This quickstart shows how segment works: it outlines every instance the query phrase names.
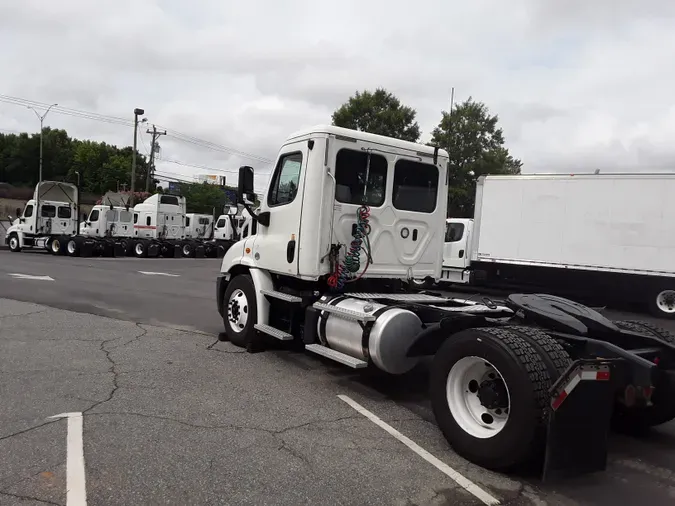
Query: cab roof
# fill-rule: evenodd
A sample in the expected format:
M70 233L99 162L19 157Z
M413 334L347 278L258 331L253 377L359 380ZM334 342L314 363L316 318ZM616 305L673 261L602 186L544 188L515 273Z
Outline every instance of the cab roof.
M303 138L309 138L314 135L318 135L325 134L346 137L366 142L395 147L401 149L422 153L426 155L433 155L435 148L432 146L402 140L376 134L339 127L331 125L317 125L312 127L297 131L288 136L284 144L300 140ZM448 158L448 152L440 148L437 155L442 158Z

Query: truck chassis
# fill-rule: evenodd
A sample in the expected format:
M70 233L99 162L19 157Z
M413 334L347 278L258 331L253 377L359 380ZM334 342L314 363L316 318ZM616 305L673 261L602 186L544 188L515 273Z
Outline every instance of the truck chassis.
M572 301L551 295L513 294L504 301L452 299L433 292L389 289L386 293L351 292L339 293L320 292L292 285L294 280L277 276L272 287L259 289L259 275L252 271L218 277L217 303L226 331L221 337L252 352L262 351L268 338L297 343L299 347L356 369L372 366L396 375L408 370L404 360L433 355L430 373L430 397L435 418L444 436L458 453L474 463L493 470L507 471L534 459L541 461L544 480L606 469L607 433L611 426L634 432L675 419L675 335L647 323L632 321L612 322L592 309ZM388 323L388 313L398 310L411 311L421 320L423 330L410 340L394 333L387 343L378 322ZM269 307L269 324L256 324L258 302L262 296ZM351 326L339 339L328 334L337 332L335 323ZM350 343L343 342L354 329L360 329Z

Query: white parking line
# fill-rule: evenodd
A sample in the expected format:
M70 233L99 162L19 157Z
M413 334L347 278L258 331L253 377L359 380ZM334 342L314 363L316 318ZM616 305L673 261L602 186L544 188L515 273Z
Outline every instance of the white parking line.
M499 500L483 490L478 486L443 462L418 445L352 399L345 395L337 395L340 399L348 404L358 412L386 431L417 454L449 477L459 485L485 504L491 506L500 504Z
M179 277L181 276L177 274L165 273L161 272L141 271L137 271L140 273L146 275L166 276L171 277Z
M68 418L67 446L67 475L66 486L67 490L66 501L67 506L87 506L86 490L85 467L83 445L83 415L80 411L55 415L49 418Z
M8 275L18 279L36 280L47 281L54 281L54 279L49 276L34 275L30 275L17 273L8 273Z

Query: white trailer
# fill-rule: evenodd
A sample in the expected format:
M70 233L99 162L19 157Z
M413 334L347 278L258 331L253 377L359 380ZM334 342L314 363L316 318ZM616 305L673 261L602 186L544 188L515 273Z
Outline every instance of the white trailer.
M26 249L34 248L45 249L56 254L61 254L65 253L66 238L76 234L78 229L78 190L76 186L70 183L51 181L44 181L37 184L32 199L28 201L23 210L17 209L17 217L7 231L5 240L11 251L16 252Z
M447 219L442 275L438 281L489 287L528 287L568 296L583 297L602 303L627 303L645 305L655 316L675 318L675 208L670 204L675 191L675 173L638 174L545 174L483 177L478 180L474 219Z
M675 336L654 327L633 322L611 322L591 309L568 300L545 295L512 295L504 302L453 299L409 289L411 279L440 278L447 203L447 153L437 148L332 126L319 126L290 135L279 151L272 176L258 211L253 211L253 168L241 167L239 173L239 200L246 206L258 227L252 234L234 244L224 256L216 286L216 303L226 331L220 337L253 352L263 350L268 340L280 340L356 369L374 366L390 374L405 374L418 364L422 356L435 355L430 370L431 402L439 426L456 451L471 461L495 469L508 469L545 453L544 476L553 476L562 471L583 472L605 468L607 430L615 399L622 420L633 426L657 424L675 418L675 397L672 385ZM624 365L619 376L612 372L618 364ZM650 396L655 381L659 395Z

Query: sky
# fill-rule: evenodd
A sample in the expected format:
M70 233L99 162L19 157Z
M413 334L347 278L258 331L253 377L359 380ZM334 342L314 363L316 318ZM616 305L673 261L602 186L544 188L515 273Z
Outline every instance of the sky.
M425 143L450 103L450 90L454 86L456 102L471 96L499 116L510 153L523 161L523 172L654 171L675 170L675 29L675 2L667 0L489 0L461 1L343 0L339 2L194 0L190 3L179 0L0 0L0 94L133 120L133 108L144 108L148 124L154 124L258 158L250 159L223 149L209 149L167 135L160 138L161 156L157 170L187 178L203 173L223 174L234 184L239 165L252 165L256 170L256 189L264 187L278 148L289 133L315 124L330 123L332 112L356 91L384 87L416 110ZM67 129L71 136L122 145L131 145L134 131L130 127L59 114L55 108L45 119L45 126ZM39 131L39 120L26 107L0 102L0 131ZM142 127L138 150L148 153L150 137ZM206 169L171 163L166 160L216 169Z

